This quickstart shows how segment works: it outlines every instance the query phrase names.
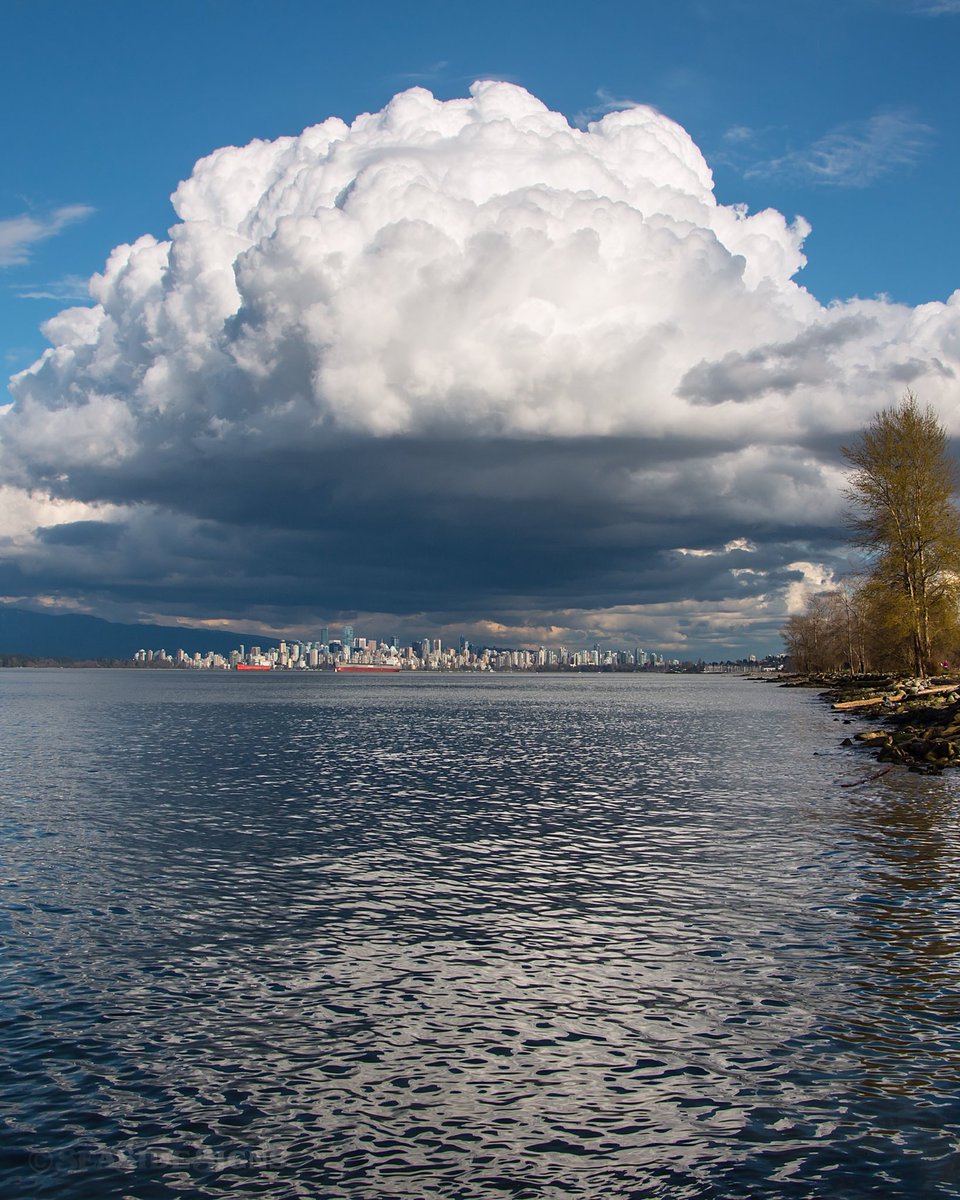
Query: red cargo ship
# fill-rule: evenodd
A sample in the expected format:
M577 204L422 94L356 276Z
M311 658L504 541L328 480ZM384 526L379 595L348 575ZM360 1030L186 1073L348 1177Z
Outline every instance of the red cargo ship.
M252 664L236 663L236 671L268 671L272 670L272 666L268 664Z

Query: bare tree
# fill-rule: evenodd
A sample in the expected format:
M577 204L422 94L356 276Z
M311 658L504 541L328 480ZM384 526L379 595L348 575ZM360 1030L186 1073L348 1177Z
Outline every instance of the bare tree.
M939 620L953 624L960 571L960 516L951 499L957 482L956 465L948 452L946 433L931 406L921 407L913 393L907 392L899 405L880 411L852 445L841 450L853 469L846 494L850 507L850 522L857 543L867 551L871 564L868 585L874 596L879 592L889 597L889 625L902 629L910 644L913 670L921 677L929 673Z
M829 595L832 611L832 619L836 629L836 637L842 646L847 669L851 675L865 673L867 669L866 626L866 607L861 589L854 586L848 581L842 580Z
M840 591L824 591L810 596L802 613L791 615L781 633L795 670L806 673L826 673L840 670L846 661L852 663L848 646L850 638L846 607Z

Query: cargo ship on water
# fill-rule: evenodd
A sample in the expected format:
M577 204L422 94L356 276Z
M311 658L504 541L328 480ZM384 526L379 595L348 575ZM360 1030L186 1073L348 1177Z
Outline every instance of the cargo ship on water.
M238 671L251 671L255 672L270 671L273 669L271 664L253 664L237 663L235 669Z

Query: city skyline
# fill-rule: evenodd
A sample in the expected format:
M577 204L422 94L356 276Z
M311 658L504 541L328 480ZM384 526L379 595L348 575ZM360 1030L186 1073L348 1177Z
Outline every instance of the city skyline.
M0 268L10 403L0 407L0 604L118 619L303 636L321 621L516 645L651 644L682 660L779 651L779 628L809 595L859 567L843 522L843 444L907 388L935 407L952 438L960 436L960 322L954 202L960 154L956 112L960 6L950 0L816 0L801 13L751 0L719 10L687 0L671 8L616 3L586 24L572 6L401 12L374 2L366 19L295 1L266 29L252 3L164 6L179 36L160 45L151 29L160 9L107 2L88 13L61 2L12 10L5 187L0 188ZM84 65L108 36L117 49L110 105Z
M392 667L408 671L470 671L574 669L655 670L682 668L706 671L722 667L766 665L766 670L782 669L786 654L766 656L761 660L754 653L740 660L705 663L666 657L656 650L633 647L629 649L610 647L575 648L540 646L536 648L475 646L464 636L458 637L456 645L445 644L440 638L426 636L404 646L396 635L388 639L358 635L347 625L338 637L330 638L328 629L322 630L318 640L282 640L275 646L242 643L228 652L167 650L163 647L141 648L131 657L139 666L159 665L208 670L235 669L328 670L351 664Z

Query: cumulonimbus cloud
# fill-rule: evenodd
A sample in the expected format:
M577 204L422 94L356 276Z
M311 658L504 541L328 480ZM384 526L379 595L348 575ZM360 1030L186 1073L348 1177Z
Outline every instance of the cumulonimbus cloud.
M395 605L423 603L423 586L449 597L453 585L416 539L427 529L494 554L507 506L515 537L563 571L584 607L623 602L636 593L637 547L649 558L677 547L722 546L740 537L780 547L765 566L759 553L757 595L772 587L763 572L801 557L790 540L836 527L837 462L826 450L909 386L936 405L955 395L960 358L960 296L914 309L879 300L822 306L800 285L806 222L716 202L710 169L684 129L643 105L607 114L581 131L516 85L485 80L465 98L443 102L417 87L348 125L333 118L294 137L221 149L201 161L172 197L178 219L165 242L148 237L117 248L90 286L94 306L66 310L45 325L53 348L11 383L16 402L1 422L5 481L92 505L128 506L142 532L146 511L163 514L165 566L149 578L180 578L168 533L172 513L190 523L191 562L204 528L251 545L251 528L283 534L296 526L342 556L336 599L385 579L373 566L401 562L402 520L421 523L412 544L420 589ZM497 594L476 594L477 611L500 601L534 610L537 581L519 567L514 587L500 562ZM587 579L570 580L569 555L607 564L610 580L591 598ZM301 572L322 606L331 593L292 552L284 577ZM34 569L66 541L48 534L36 542ZM116 562L117 573L148 572L139 554ZM255 590L260 604L270 603L267 574ZM741 597L745 576L730 576L731 593ZM377 535L378 521L394 528L394 540ZM666 572L659 603L671 596Z

